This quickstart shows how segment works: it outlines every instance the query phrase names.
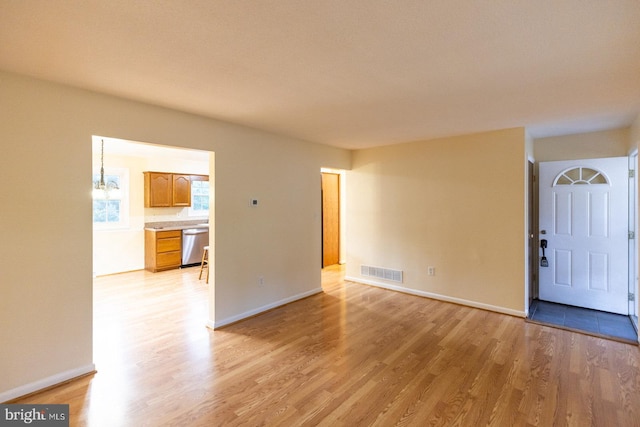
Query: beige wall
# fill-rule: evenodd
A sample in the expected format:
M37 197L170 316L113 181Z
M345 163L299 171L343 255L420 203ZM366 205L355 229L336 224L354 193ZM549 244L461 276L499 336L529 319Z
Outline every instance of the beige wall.
M634 121L631 126L629 132L629 138L631 151L638 149L640 145L640 113Z
M548 161L616 157L627 156L629 152L630 128L612 129L611 130L544 138L539 138L534 140L534 154L536 162Z
M321 167L350 168L351 152L286 138L201 117L79 90L0 72L0 122L2 197L5 202L0 213L0 230L3 240L0 251L0 402L93 369L92 344L92 240L91 199L88 184L92 166L91 135L106 135L117 138L214 151L215 213L215 294L211 293L210 324L223 323L227 320L319 289L321 257L319 172ZM260 199L260 207L250 209L248 202L251 197ZM258 287L258 276L265 276L265 287Z
M347 275L355 280L391 286L422 295L433 296L524 316L525 304L525 186L526 145L524 128L506 130L363 150L354 152L352 170L347 172L348 186ZM404 283L399 285L360 276L360 268L362 264L404 271ZM427 266L435 266L435 277L427 274Z

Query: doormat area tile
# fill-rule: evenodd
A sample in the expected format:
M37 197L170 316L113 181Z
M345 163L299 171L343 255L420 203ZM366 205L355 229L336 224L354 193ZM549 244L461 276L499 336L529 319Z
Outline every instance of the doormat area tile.
M563 327L572 330L588 333L607 338L613 338L638 345L638 335L628 316L572 306L537 300L533 300L529 310L529 320L535 322L554 326Z

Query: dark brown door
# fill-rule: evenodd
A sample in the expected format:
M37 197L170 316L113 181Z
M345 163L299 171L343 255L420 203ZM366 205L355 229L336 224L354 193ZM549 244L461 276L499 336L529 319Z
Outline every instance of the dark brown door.
M322 266L325 267L339 263L340 247L340 175L332 173L322 173L322 222L323 244L323 259Z

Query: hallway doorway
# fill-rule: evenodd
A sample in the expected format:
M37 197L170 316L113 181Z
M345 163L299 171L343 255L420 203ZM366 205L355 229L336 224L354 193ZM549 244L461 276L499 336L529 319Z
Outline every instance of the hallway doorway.
M343 187L344 184L343 173L340 171L321 169L321 203L322 255L321 268L341 263L342 237L343 231L341 224Z

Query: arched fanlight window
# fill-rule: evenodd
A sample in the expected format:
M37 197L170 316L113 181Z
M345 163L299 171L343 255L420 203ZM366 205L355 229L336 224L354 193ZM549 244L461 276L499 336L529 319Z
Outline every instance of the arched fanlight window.
M602 173L594 169L585 167L577 167L575 168L569 169L559 174L554 181L553 186L562 185L581 185L604 184L609 184L607 177Z

